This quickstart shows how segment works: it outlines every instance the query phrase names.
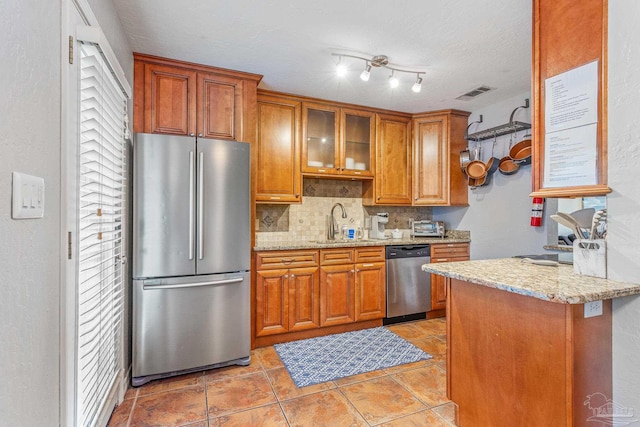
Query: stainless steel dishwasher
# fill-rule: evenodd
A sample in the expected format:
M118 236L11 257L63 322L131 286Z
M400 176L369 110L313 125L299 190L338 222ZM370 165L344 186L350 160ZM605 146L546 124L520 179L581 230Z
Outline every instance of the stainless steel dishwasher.
M417 245L392 245L386 247L386 317L382 323L388 324L425 318L431 304L431 285L430 274L422 271L421 266L426 263L430 263L430 245L425 244Z

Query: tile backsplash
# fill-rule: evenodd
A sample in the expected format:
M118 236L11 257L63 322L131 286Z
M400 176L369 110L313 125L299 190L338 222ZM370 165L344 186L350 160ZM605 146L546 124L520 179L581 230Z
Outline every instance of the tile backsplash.
M323 179L304 179L303 188L303 198L301 204L281 205L258 204L256 210L256 244L260 244L285 241L318 240L324 239L326 235L329 214L335 203L341 203L345 208L348 218L342 219L339 208L335 208L335 217L339 227L345 224L351 227L365 227L365 218L380 212L389 212L388 230L394 229L409 230L409 219L432 219L431 207L371 207L362 205L362 183L358 181L350 181Z

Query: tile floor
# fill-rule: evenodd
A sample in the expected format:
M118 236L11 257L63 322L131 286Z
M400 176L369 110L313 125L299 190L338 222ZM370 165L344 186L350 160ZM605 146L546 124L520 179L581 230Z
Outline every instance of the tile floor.
M455 425L454 404L446 399L446 340L444 319L434 319L388 326L391 330L432 355L432 359L381 370L301 388L295 386L273 347L259 348L252 352L252 363L245 367L229 367L150 382L142 387L129 389L122 404L115 410L108 426L179 426L202 427L235 426L432 426L450 427Z

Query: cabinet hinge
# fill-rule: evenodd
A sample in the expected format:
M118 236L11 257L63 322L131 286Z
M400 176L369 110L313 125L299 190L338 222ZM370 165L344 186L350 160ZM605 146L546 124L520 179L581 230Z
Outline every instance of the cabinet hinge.
M72 258L72 233L70 232L68 232L68 259L71 260Z
M73 53L74 45L73 36L69 36L69 64L73 64Z

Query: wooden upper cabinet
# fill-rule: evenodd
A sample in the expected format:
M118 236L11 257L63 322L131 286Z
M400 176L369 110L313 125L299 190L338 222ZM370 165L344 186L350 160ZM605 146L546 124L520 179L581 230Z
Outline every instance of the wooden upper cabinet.
M363 183L363 203L367 205L379 204L384 205L411 205L411 161L410 138L410 116L398 116L379 114L376 117L376 142L375 146L376 160L374 181Z
M147 55L134 53L134 131L138 132L201 136L207 138L231 139L251 143L255 143L257 85L262 77L257 75Z
M459 154L466 145L464 138L469 113L455 110L442 111L414 116L412 127L413 131L412 149L413 159L412 185L413 189L413 205L466 205L468 201L468 191L466 179L459 166Z
M309 102L303 102L302 118L303 135L301 172L306 175L317 176L361 178L371 178L373 174L373 143L375 135L374 113L369 111L344 108L334 105Z
M300 124L301 102L277 96L266 95L261 93L258 98L258 141L255 153L257 160L256 172L257 176L256 202L281 203L301 203L300 144Z
M607 36L608 4L607 0L587 0L576 2L565 0L533 0L533 56L532 60L533 84L533 104L534 108L533 125L532 180L533 192L530 196L543 197L577 197L603 195L610 192L607 182ZM596 182L590 184L562 187L545 186L545 157L548 152L545 124L545 84L547 79L584 65L598 60L597 72L598 76L598 119L596 133Z
M242 104L243 80L209 73L198 73L197 82L198 93L197 102L197 134L206 138L218 138L240 140L237 136L240 130L243 108Z
M144 93L135 95L144 97L144 133L160 133L182 135L188 135L196 131L196 72L187 69L155 64L144 64Z

